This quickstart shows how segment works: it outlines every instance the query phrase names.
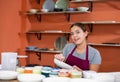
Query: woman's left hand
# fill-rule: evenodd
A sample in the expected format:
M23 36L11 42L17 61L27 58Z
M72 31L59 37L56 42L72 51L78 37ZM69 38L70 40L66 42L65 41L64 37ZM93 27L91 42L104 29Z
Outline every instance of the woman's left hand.
M78 67L79 66L74 65L73 68L74 69L80 71L84 71Z

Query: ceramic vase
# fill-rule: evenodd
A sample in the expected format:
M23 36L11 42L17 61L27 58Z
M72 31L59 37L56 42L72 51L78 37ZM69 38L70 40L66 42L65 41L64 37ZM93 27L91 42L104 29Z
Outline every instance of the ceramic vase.
M42 7L44 9L48 9L50 12L54 11L55 4L54 0L45 0Z
M63 9L63 11L66 11L68 7L68 2L70 1L66 0L57 0L55 4L55 8Z

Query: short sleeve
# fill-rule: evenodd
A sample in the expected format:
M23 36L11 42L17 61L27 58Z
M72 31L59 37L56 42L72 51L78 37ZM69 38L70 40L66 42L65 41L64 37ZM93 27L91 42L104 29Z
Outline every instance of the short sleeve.
M90 64L101 64L102 59L99 51L97 49L94 53L94 54L91 60L90 59Z

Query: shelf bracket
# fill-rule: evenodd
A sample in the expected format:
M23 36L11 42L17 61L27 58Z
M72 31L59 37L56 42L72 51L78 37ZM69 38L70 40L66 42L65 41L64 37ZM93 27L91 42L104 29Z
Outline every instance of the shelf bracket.
M92 13L93 7L93 2L91 1L89 1L89 11L91 11Z
M40 4L40 0L36 0L37 3ZM31 4L32 2L32 0L28 0L30 1Z
M40 4L40 0L36 0L37 3Z
M41 60L41 52L36 52L36 56L37 55L39 60Z
M93 30L93 24L88 24L88 26L91 33Z
M70 20L70 13L65 13L68 23Z
M26 34L27 41L30 42L30 38L29 34Z
M41 33L35 33L35 37L36 36L38 40L41 40Z
M36 14L37 19L40 23L41 21L41 14Z

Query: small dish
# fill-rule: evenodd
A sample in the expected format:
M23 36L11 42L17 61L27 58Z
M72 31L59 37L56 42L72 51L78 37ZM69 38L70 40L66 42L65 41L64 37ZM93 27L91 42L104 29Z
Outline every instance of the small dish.
M54 11L59 12L63 11L63 9L61 8L55 8Z
M30 9L29 12L35 14L38 12L38 9Z
M26 50L34 50L38 48L35 46L28 46L27 45Z
M41 12L49 12L49 10L47 9L41 9Z
M76 8L67 8L67 11L76 11Z
M89 8L87 7L77 7L78 12L79 11L83 11L84 12L88 11Z

